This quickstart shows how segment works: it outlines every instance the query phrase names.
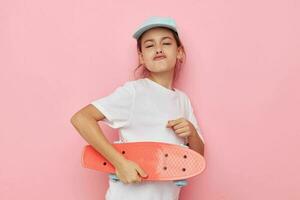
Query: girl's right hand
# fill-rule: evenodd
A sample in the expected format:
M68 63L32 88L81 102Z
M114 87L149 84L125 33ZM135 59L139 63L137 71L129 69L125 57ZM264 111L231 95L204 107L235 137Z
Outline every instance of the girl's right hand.
M148 175L145 172L138 164L130 160L126 160L126 158L120 165L115 168L116 175L119 179L121 181L126 184L133 183L137 183L141 182L142 178L147 178Z

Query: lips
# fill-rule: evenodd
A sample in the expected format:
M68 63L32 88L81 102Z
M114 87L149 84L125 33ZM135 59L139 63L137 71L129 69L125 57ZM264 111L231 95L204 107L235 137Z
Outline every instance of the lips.
M159 56L154 57L154 60L160 60L166 58L166 56L161 55Z

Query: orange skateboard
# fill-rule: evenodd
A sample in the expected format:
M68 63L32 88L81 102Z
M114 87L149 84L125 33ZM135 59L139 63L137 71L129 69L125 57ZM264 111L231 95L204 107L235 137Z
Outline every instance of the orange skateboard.
M180 181L175 185L182 186L187 184L181 179L186 179L200 174L205 168L205 161L204 157L195 151L190 149L186 146L181 145L157 142L131 142L127 143L112 144L118 152L122 153L125 158L135 162L146 172L148 176L145 180L153 180L160 181L169 180ZM109 173L115 173L115 169L111 163L106 160L103 156L90 145L85 145L82 156L82 167ZM118 179L115 175L110 177L116 181Z

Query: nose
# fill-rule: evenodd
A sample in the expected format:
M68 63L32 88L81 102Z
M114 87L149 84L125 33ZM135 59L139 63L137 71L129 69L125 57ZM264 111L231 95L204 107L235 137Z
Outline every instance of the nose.
M162 50L160 48L156 50L156 54L161 54L162 52Z
M161 54L163 54L163 49L162 45L158 45L160 44L156 45L155 44L156 54L156 55Z

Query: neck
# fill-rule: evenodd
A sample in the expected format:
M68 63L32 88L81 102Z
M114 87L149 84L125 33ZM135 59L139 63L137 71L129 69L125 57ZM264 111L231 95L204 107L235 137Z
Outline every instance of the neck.
M172 70L171 74L170 72L162 73L154 73L152 72L150 73L148 78L167 88L171 90L175 90L173 88L173 76L174 72Z

